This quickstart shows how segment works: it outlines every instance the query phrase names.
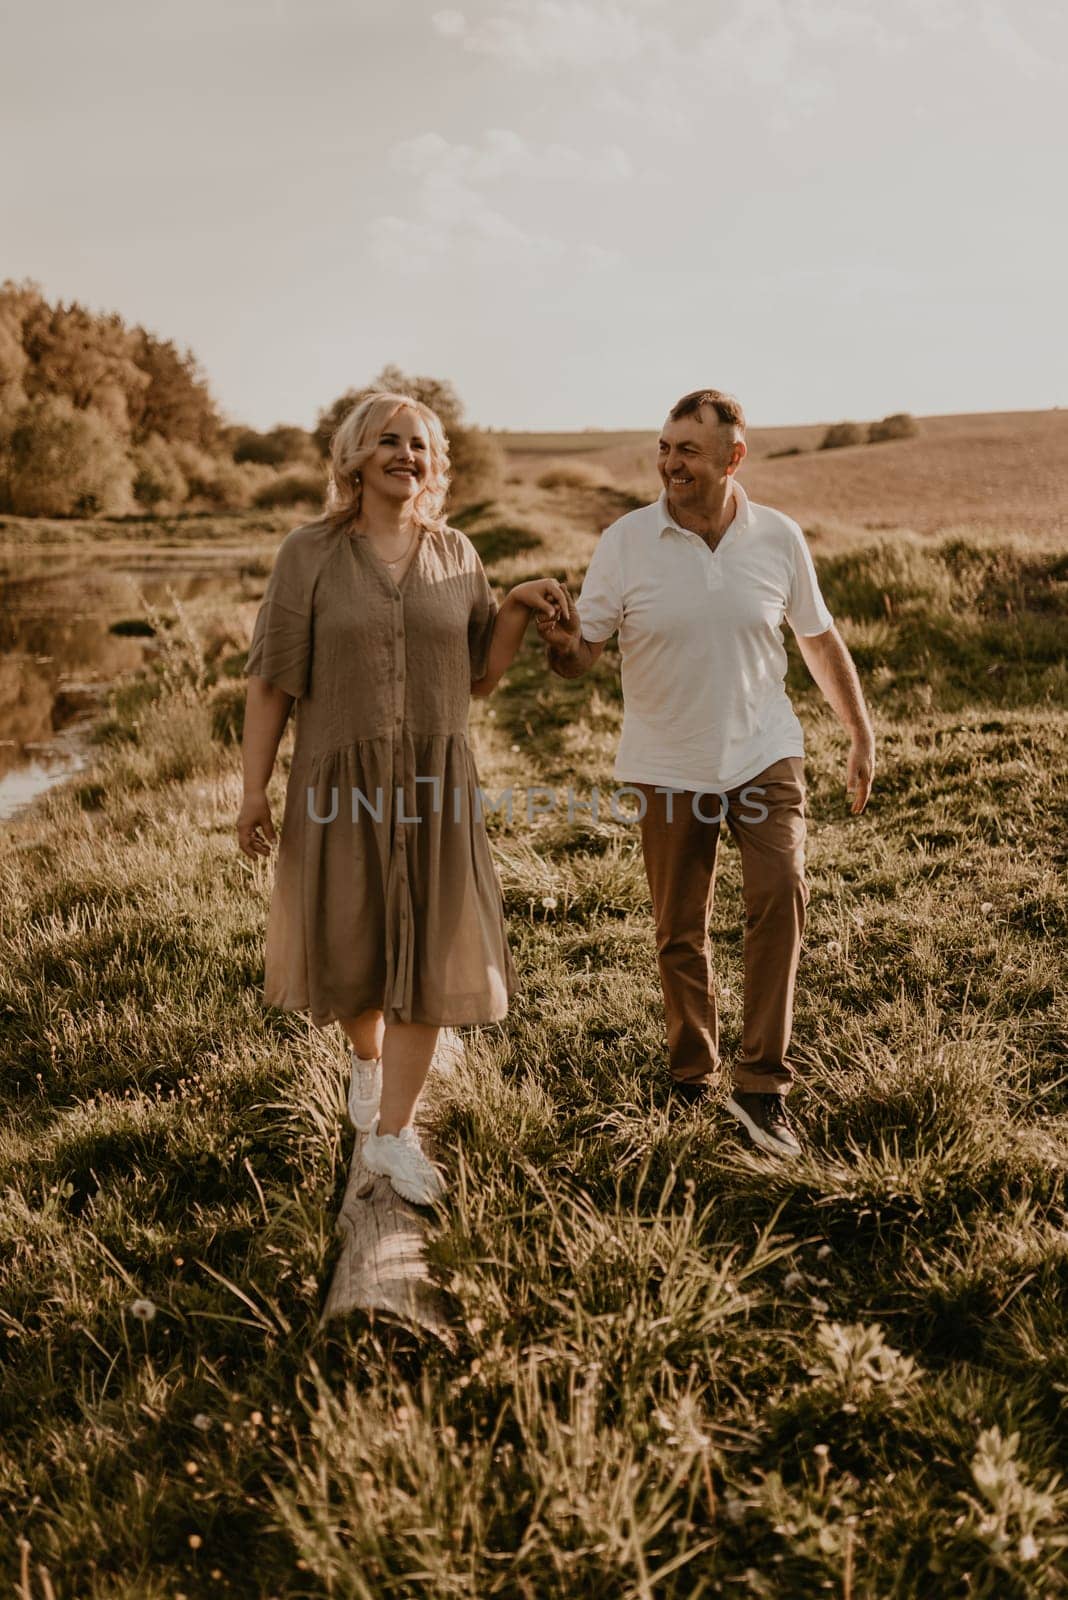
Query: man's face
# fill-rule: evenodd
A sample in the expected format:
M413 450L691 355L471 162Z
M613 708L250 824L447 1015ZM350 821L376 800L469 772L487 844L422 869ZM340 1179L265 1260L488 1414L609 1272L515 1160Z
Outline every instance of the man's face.
M671 502L683 508L712 502L722 494L723 482L744 455L744 446L735 440L732 427L721 423L711 406L703 406L700 413L674 421L668 420L661 431L658 447L658 472Z

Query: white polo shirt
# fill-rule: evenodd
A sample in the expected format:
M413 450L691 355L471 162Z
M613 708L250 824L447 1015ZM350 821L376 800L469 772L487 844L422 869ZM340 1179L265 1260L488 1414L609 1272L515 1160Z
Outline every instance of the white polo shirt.
M784 616L797 636L819 635L833 625L801 527L787 515L751 501L735 479L735 515L713 553L700 536L680 527L668 513L666 492L655 503L626 514L603 532L592 556L578 601L582 636L599 643L618 630L625 720L614 770L617 780L723 793L748 781L777 760L804 753L803 732L783 685L788 665L782 630Z

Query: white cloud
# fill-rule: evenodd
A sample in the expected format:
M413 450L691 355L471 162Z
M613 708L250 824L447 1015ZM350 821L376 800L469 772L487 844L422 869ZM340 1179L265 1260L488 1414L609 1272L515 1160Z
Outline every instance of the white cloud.
M402 142L394 152L393 165L414 179L411 216L384 215L369 224L370 245L377 258L394 269L416 274L432 270L449 256L479 266L507 266L536 269L571 259L592 270L616 259L614 253L580 242L576 244L526 229L493 204L482 189L504 179L583 183L619 181L631 174L626 154L616 145L589 154L558 144L531 146L512 130L487 130L479 146L450 142L433 131Z
M634 60L648 47L654 36L635 13L644 7L620 4L613 0L583 0L571 5L557 0L505 0L496 13L471 25L462 13L454 11L437 13L433 21L440 33L462 36L465 50L506 60L534 70L557 66L593 66Z
M432 14L432 24L436 31L444 37L461 37L466 30L466 19L461 12L454 10L443 10Z
M415 219L387 216L374 219L368 228L373 254L382 264L411 277L424 276L440 269L447 260L459 260L473 266L542 269L560 262L567 252L563 241L529 233L487 205L471 205L460 217Z
M1063 75L1063 53L1040 44L1039 33L1061 27L1053 0L1018 0L1014 10L1000 0L899 0L896 8L877 0L671 0L581 0L572 6L557 0L498 0L477 17L456 11L438 13L434 24L467 51L497 58L517 69L536 73L571 69L584 75L582 92L596 112L633 121L648 132L681 139L706 122L708 107L752 92L773 92L761 113L778 131L789 129L833 98L842 71L866 70L873 58L903 56L934 43L944 53L955 34L982 40L1013 73L1034 78Z
M432 131L400 143L394 160L401 169L425 180L482 183L508 176L554 181L612 182L632 176L628 155L618 146L607 146L598 152L585 152L559 144L531 146L512 130L492 129L484 132L481 147L449 142Z
M1036 79L1051 77L1061 78L1064 73L1064 58L1044 53L1022 34L1006 10L988 1L982 8L979 20L980 31L990 47L1026 77Z

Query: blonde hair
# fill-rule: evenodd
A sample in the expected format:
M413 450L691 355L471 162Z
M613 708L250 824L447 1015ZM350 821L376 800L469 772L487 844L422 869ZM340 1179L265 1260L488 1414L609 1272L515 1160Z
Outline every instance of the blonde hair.
M427 480L414 498L413 517L415 522L429 531L439 531L445 526L444 505L450 482L449 443L440 419L429 406L407 394L378 391L365 396L343 418L331 439L329 477L324 516L340 525L350 523L359 516L362 500L361 466L373 455L386 422L402 407L413 410L425 424L429 443Z

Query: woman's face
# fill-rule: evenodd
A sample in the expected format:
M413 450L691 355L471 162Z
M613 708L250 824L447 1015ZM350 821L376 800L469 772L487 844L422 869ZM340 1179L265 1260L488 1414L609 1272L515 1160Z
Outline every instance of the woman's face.
M425 424L413 410L402 406L385 423L371 457L364 462L361 472L365 495L369 491L395 503L414 499L427 482L430 471L430 442Z

